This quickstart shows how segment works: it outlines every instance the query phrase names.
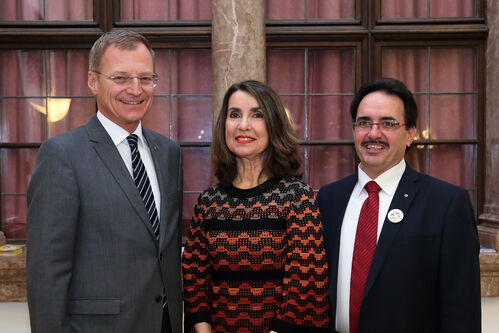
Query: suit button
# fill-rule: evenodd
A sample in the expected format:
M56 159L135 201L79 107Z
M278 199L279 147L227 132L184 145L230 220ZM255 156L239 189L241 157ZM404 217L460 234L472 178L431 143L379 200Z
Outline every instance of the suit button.
M159 259L160 262L164 261L163 260L163 254L160 254Z
M162 297L163 296L159 295L155 297L155 301L158 303L160 303L162 301Z

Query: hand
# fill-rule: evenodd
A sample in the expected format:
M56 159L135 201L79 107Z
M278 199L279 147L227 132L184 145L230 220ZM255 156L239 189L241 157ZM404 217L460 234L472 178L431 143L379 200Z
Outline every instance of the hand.
M194 332L197 333L211 333L211 327L210 323L206 322L199 322L194 325Z

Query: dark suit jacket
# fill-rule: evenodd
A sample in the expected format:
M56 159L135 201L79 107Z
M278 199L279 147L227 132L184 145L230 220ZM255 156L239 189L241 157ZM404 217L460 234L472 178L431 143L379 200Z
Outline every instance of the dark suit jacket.
M481 331L480 277L478 256L479 246L473 210L467 192L463 189L417 172L407 166L388 210L399 209L405 214L403 220L397 224L385 219L375 252L367 281L360 312L359 333L401 333L461 332L473 333ZM339 181L322 187L317 195L325 234L324 239L330 267L330 293L333 330L335 326L337 276L340 235L343 217L352 191L357 181L357 176L353 175Z
M182 195L181 153L178 145L155 132L144 129L143 133L150 148L161 192L160 242L156 242L145 207L133 180L112 140L95 116L85 125L42 143L28 191L28 217L27 276L28 298L32 331L45 333L72 332L98 333L121 332L160 332L162 319L161 295L165 285L173 333L180 333L182 324L182 308L180 268L180 230Z

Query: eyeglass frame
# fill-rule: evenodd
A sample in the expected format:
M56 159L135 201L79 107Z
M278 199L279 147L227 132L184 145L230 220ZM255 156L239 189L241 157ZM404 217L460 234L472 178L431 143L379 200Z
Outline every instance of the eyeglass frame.
M398 122L397 120L393 119L386 119L378 122L374 122L370 120L366 119L361 119L354 122L353 123L353 129L357 128L361 130L371 130L375 124L376 125L377 125L379 130L384 131L393 131L403 126L407 126L408 123L406 121L402 122ZM393 124L393 127L385 127L384 128L383 123L389 123ZM358 124L359 120L361 122L366 122L366 127L363 127L359 125Z
M92 72L105 76L106 78L110 80L115 84L119 86L128 86L132 82L134 78L137 78L139 83L143 88L144 86L140 79L145 77L149 78L149 76L143 75L135 76L127 75L110 75L103 73L100 72L96 70L92 70ZM152 88L156 88L159 78L156 74L152 74L151 76L152 80ZM126 77L126 81L122 84L115 82L115 79L117 79L121 76L124 78ZM146 84L145 87L149 87Z

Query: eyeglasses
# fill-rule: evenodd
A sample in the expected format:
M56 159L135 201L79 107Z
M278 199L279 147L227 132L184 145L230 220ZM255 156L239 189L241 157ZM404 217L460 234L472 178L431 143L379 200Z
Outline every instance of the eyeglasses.
M110 80L114 83L119 86L128 86L132 82L134 78L137 78L139 82L142 87L146 87L148 88L153 87L153 88L157 86L157 82L159 78L156 74L150 75L141 75L137 76L121 75L108 75L94 70L93 72L104 76Z
M407 125L407 122L404 122L400 123L395 120L391 119L375 123L370 120L357 120L357 121L353 123L353 127L362 130L371 130L374 125L378 125L378 128L383 131L393 131L403 126Z

